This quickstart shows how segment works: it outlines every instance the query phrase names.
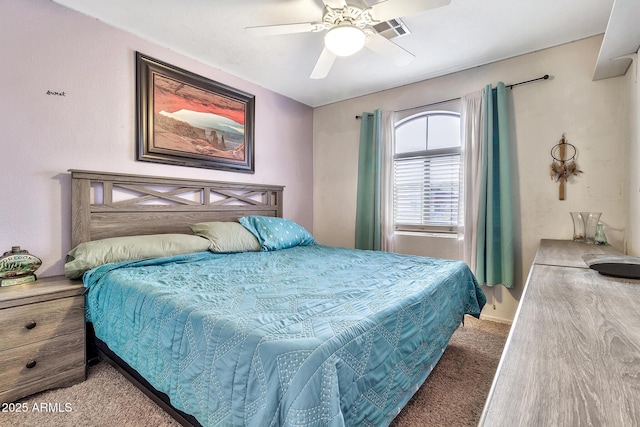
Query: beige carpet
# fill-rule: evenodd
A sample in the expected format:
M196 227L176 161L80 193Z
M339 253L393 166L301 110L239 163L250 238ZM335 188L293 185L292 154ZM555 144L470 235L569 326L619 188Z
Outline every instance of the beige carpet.
M427 380L391 425L395 427L440 426L452 427L477 425L509 330L509 325L477 320L466 315L465 325L457 330L443 356ZM107 363L100 363L88 369L88 377L86 381L71 387L44 392L20 401L22 407L27 408L27 413L12 413L0 412L0 426L23 427L49 426L54 427L135 427L180 426Z

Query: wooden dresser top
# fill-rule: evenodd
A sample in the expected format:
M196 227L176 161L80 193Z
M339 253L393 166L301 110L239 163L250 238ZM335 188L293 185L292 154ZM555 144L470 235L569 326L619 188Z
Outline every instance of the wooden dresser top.
M580 256L593 253L619 253L609 246L597 246L567 241L542 240L532 268L479 425L484 426L615 426L640 425L640 281L603 276L587 267Z
M570 267L583 268L589 268L582 258L582 255L589 254L617 254L621 253L609 245L596 245L577 242L566 240L558 240L542 239L540 245L533 263L535 265L549 265Z
M72 280L68 279L63 276L56 276L52 277L40 278L34 282L19 285L0 287L0 309L39 302L59 298L63 298L82 294L84 290L83 284L81 280Z

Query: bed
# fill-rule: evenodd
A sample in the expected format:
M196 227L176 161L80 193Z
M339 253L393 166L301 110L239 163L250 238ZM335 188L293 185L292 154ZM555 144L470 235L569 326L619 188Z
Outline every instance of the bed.
M486 299L469 268L462 262L320 245L300 226L281 217L283 187L141 176L72 170L72 241L74 248L119 237L136 239L167 234L182 234L194 238L192 224L232 225L255 236L260 247L241 251L211 250L214 240L205 239L208 249L111 262L87 268L83 278L87 291L87 314L100 354L184 425L311 426L339 426L388 425L429 375L466 313L478 317Z

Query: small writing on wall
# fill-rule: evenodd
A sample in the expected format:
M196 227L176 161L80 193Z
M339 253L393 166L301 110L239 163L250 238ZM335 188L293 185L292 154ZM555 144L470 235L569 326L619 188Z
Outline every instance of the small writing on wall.
M65 97L66 96L66 92L62 91L63 92L47 90L46 94L48 95L59 96Z

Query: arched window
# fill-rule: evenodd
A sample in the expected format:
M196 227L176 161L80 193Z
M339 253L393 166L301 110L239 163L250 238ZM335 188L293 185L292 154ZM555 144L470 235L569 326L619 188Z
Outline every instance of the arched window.
M439 105L437 109L425 108L422 112L398 119L395 128L394 176L394 206L395 228L399 231L410 231L456 233L458 225L459 205L461 201L460 151L461 147L460 128L459 102L454 102L449 105Z

